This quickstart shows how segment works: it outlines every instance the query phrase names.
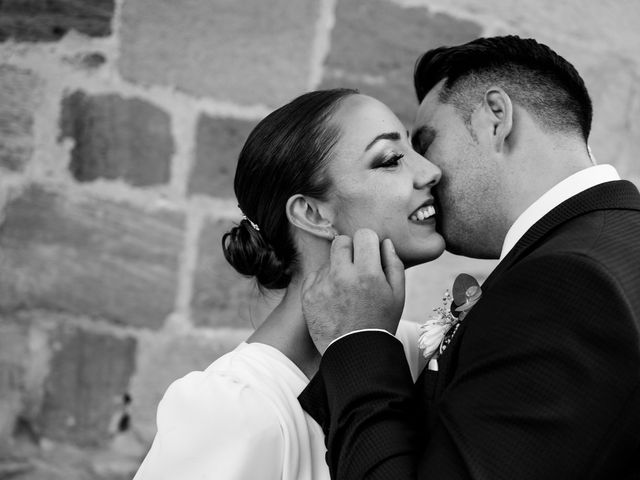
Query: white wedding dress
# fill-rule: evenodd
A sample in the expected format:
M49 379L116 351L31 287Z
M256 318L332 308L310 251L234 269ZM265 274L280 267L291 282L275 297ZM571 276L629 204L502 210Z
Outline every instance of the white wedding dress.
M329 480L330 476L325 460L326 449L322 429L301 407L297 398L309 381L299 368L277 349L261 343L242 343L237 348L213 362L206 370L192 372L171 384L157 408L157 432L150 450L133 480L225 480L229 479L274 480ZM414 381L426 363L418 348L418 324L401 320L396 336L402 341Z

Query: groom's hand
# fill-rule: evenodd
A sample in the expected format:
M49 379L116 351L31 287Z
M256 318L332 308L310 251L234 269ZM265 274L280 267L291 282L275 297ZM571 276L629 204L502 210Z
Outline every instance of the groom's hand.
M395 334L404 305L405 289L404 265L396 254L391 240L386 239L380 244L377 234L371 230L363 229L356 232L352 241L349 236L338 236L332 243L329 264L317 272L311 273L305 280L303 287L302 304L304 316L311 336L319 352L323 354L330 343L337 338L355 330L378 328Z

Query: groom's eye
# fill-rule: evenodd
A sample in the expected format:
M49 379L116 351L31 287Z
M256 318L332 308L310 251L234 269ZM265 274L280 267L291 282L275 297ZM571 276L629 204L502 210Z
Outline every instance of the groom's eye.
M422 127L416 132L412 138L412 145L415 151L422 155L424 155L429 147L433 141L435 137L435 132L433 129L426 127Z
M416 135L412 137L412 146L415 151L420 154L423 154L424 150L423 151L424 147L421 141L420 135Z
M417 151L422 155L424 155L428 149L431 143L430 139L426 139L424 135L422 136L421 136L418 142L418 147Z

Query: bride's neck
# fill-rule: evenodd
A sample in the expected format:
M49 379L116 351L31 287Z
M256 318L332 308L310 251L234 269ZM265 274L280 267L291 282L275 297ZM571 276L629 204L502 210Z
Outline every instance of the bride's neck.
M279 350L301 369L300 370L310 379L316 372L321 358L310 337L303 317L301 299L302 278L294 278L286 290L283 298L276 308L269 314L265 320L249 338L247 343L263 343L271 346Z

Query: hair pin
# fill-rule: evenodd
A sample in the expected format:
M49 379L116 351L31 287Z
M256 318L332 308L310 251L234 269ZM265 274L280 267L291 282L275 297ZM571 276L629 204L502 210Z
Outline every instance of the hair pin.
M255 223L245 215L243 213L242 219L245 220L250 223L251 226L254 230L259 231L260 231L259 225Z

